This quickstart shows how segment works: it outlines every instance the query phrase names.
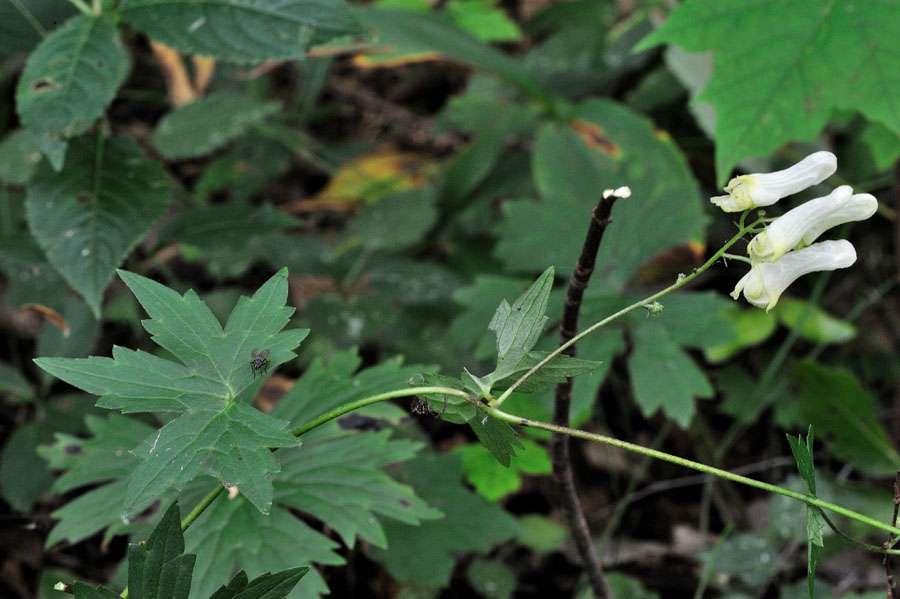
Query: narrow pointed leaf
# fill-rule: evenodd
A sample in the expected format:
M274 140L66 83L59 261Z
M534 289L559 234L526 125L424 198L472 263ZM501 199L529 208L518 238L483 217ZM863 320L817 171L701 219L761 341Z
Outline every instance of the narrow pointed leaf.
M280 599L287 596L300 580L309 570L309 566L303 566L277 572L263 574L248 582L246 574L242 571L238 572L228 585L224 586L211 596L210 599Z
M129 596L134 599L187 599L191 585L192 573L196 556L184 553L184 543L180 520L180 513L177 503L173 503L154 530L145 544L130 544L128 552Z
M544 325L547 320L545 314L553 282L554 268L550 267L540 276L534 284L510 306L505 300L501 303L489 325L489 329L495 333L497 338L497 366L491 378L492 381L500 380L519 369L520 364L534 346L543 331Z

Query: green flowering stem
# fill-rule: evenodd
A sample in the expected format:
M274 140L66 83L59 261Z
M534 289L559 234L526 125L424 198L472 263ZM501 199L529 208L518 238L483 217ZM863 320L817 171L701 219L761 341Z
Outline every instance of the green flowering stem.
M558 347L523 375L500 395L491 405L496 408L500 406L524 382L558 355L585 337L611 322L640 307L651 307L655 301L687 284L705 271L726 254L727 250L763 220L759 219L748 225L742 225L746 214L741 218L739 231L705 263L688 275L679 275L678 280L672 285L648 297L638 301L597 322Z
M734 482L791 498L849 518L894 535L900 534L900 528L886 524L872 518L810 495L798 492L743 476L667 453L607 436L550 424L513 415L479 402L474 403L491 416L507 422L608 445L678 465ZM878 552L900 555L900 550L885 550L879 547L867 546Z
M372 404L391 399L413 396L423 394L439 394L456 396L471 401L475 401L469 394L457 389L446 387L428 386L430 387L414 387L382 393L360 399L338 407L293 430L292 433L295 437L299 437L306 433L343 415ZM194 522L224 490L224 486L220 483L209 492L191 511L183 520L181 524L182 532L188 529Z
M79 11L85 15L90 16L96 15L100 14L99 9L95 12L94 8L88 6L81 0L68 0L71 4L75 6ZM25 14L26 10L22 12Z

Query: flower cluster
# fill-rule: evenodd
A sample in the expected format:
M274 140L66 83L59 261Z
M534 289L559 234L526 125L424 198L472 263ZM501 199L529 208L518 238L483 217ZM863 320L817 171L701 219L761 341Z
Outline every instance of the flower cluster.
M827 196L811 200L769 223L765 230L754 237L747 246L752 268L738 283L731 295L736 299L742 291L745 299L753 305L770 310L775 306L784 290L799 277L812 272L850 267L856 261L856 253L852 244L845 240L813 242L827 230L842 223L867 219L877 211L877 201L871 194L854 194L850 186L840 186ZM743 175L732 179L726 187L727 196L714 197L710 200L726 212L735 212L773 204L780 199L820 182L835 172L837 164L835 156L828 152L817 152L791 167L774 173Z

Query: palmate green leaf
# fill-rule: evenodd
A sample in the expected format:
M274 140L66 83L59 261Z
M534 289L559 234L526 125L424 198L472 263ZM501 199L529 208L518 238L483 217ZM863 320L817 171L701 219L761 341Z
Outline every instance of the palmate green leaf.
M185 53L197 54L242 63L258 63L271 60L303 59L310 45L319 44L338 36L359 34L363 31L342 0L125 0L119 5L122 18L154 39Z
M16 90L16 105L22 124L36 133L39 143L45 141L51 145L57 140L74 136L86 130L104 112L129 70L130 62L114 23L104 16L77 15L47 36L30 55Z
M35 181L28 189L26 208L29 227L52 265L69 284L84 297L95 316L99 317L103 290L110 281L116 269L151 227L164 213L171 199L172 188L170 180L159 163L144 159L137 145L129 139L116 137L103 140L93 136L73 141L66 167L54 174L45 166L36 176Z
M900 86L900 65L892 58L900 30L900 5L890 0L763 0L750 3L740 0L710 2L692 0L673 12L665 25L642 41L639 50L661 43L674 43L690 51L713 50L715 70L701 98L716 106L716 154L717 178L724 183L734 165L745 157L768 155L776 148L791 140L810 141L820 132L835 108L856 110L900 134L900 107L891 91Z
M221 147L246 131L253 125L260 122L280 109L278 103L257 101L248 95L230 92L218 92L198 99L175 110L164 117L157 126L153 136L153 143L167 159L182 159L203 156Z
M815 577L815 568L819 561L819 549L824 547L823 532L825 528L825 522L821 509L816 506L806 505L806 512L808 547L808 583L809 599L814 599ZM817 497L815 474L813 463L813 428L810 424L805 444L800 434L796 440L791 435L787 436L789 443L800 473L807 486L810 495Z
M632 190L632 197L617 202L613 209L613 222L606 230L597 258L592 284L609 292L620 291L640 267L665 250L680 244L701 241L705 222L698 186L680 153L667 137L654 131L649 121L627 108L606 100L589 100L578 107L568 125L545 124L538 133L532 158L532 172L542 201L522 200L505 203L501 237L495 252L510 271L530 271L553 263L559 273L566 275L574 269L592 213L604 189L628 185Z
M156 342L180 360L182 364L148 354L115 347L112 359L96 357L85 359L40 358L35 362L51 374L100 397L97 405L127 412L172 411L183 414L146 439L133 452L143 459L131 479L125 503L125 516L130 515L149 500L173 486L179 489L196 475L210 473L227 486L235 486L260 510L267 513L272 503L272 476L279 471L278 461L268 448L298 446L299 442L287 429L287 423L260 412L236 399L257 375L251 365L252 349L269 350L267 367L272 369L296 356L293 351L308 333L308 329L282 331L294 309L284 306L287 295L287 272L285 268L267 281L251 298L241 297L224 328L192 290L182 295L149 279L123 271L120 275L152 318L142 323Z
M520 529L517 521L503 509L466 489L461 483L461 473L458 455L426 455L405 463L401 468L401 482L415 487L430 504L445 514L445 518L424 522L418 526L389 522L384 523L389 545L386 549L369 549L370 556L384 564L393 577L401 581L425 584L431 587L444 587L449 583L456 561L455 554L459 552L487 552L496 544L507 540L519 533Z

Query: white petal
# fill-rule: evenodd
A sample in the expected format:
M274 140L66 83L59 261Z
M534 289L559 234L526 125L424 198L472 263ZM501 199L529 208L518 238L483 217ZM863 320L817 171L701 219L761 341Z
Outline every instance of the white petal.
M799 277L811 272L840 269L851 266L856 260L856 253L852 244L845 240L834 240L817 243L804 249L788 252L775 262L763 262L752 266L750 272L742 278L732 295L742 291L746 300L754 306L771 310L777 303L784 290Z
M829 215L820 217L807 229L802 238L803 246L810 245L825 231L840 224L864 220L874 215L878 207L878 203L875 197L869 194L855 194L850 199Z
M825 230L850 219L844 217L856 216L843 209L851 201L852 191L851 186L840 186L827 196L811 200L789 211L768 225L765 231L754 237L748 245L748 254L753 262L775 262L786 252L794 248L804 240L810 232L816 232L812 242ZM804 247L810 243L803 243Z
M812 154L787 169L771 173L743 175L731 179L725 189L728 195L710 198L712 202L726 212L737 212L757 207L770 205L782 198L803 190L824 180L836 171L837 163L836 158L831 152L821 151Z

